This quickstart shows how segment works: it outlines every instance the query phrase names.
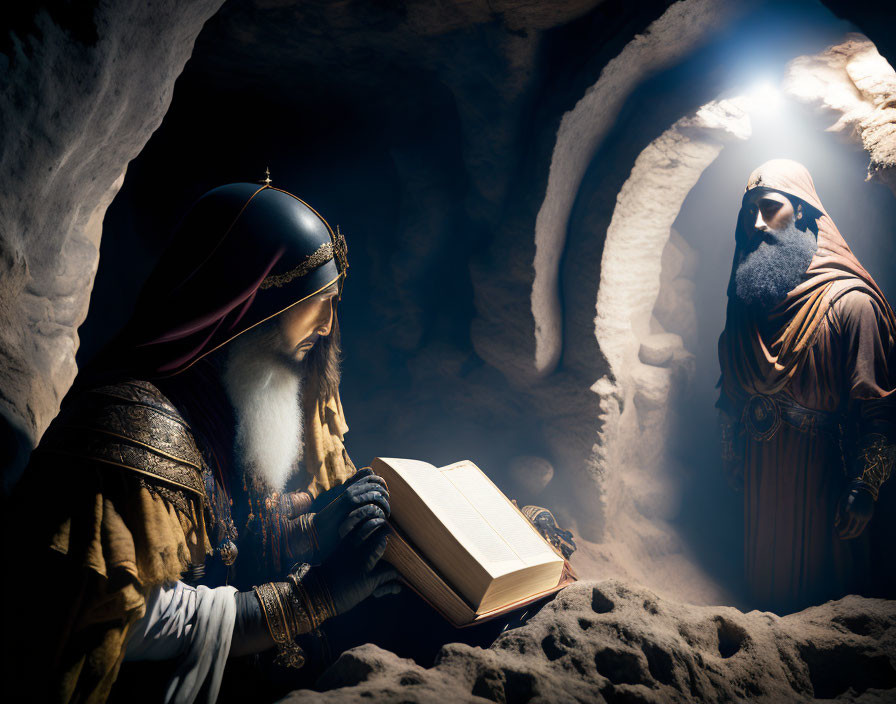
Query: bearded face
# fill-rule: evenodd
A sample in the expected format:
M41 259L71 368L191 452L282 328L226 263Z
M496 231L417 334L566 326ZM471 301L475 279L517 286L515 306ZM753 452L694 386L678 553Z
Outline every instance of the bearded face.
M239 469L250 478L261 483L269 491L281 492L304 456L302 400L305 379L312 379L314 390L325 397L334 396L338 391L340 358L339 329L334 316L323 333L311 333L312 345L301 355L297 355L293 331L280 317L273 319L239 336L224 348L218 361L223 384L236 418L235 456Z
M303 430L301 397L304 365L294 359L276 321L271 321L243 334L230 343L223 364L223 383L236 415L235 453L238 464L253 479L261 481L268 490L281 492L301 459Z
M735 297L742 303L750 308L766 310L781 302L789 292L801 283L817 248L817 241L814 233L809 228L801 227L806 220L802 215L801 207L795 214L792 209L782 217L781 206L769 215L769 209L781 199L775 200L763 197L755 204L745 203L746 221L743 225L745 231L749 233L747 241L739 245L740 254L735 271ZM763 220L763 208L767 216ZM755 210L751 215L750 206Z

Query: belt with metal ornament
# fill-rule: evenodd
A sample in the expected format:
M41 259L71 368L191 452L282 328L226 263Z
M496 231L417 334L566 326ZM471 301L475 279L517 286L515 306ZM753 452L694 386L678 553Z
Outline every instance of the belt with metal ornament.
M778 394L772 396L759 394L755 394L748 399L743 407L741 419L744 426L756 441L770 441L784 421L801 432L814 433L831 433L835 438L839 430L840 414L821 411L805 407L788 397Z

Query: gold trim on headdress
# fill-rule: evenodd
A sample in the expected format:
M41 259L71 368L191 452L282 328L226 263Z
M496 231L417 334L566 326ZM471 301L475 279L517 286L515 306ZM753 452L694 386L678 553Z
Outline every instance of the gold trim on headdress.
M169 378L185 371L205 357L214 352L246 332L247 332L281 314L308 299L320 293L340 280L340 275L325 284L315 291L292 303L280 310L266 317L243 330L228 338L219 344L199 356L182 369L171 373L159 375L159 378Z
M349 266L347 258L347 244L344 235L341 231L340 227L337 225L336 231L333 235L333 246L334 256L339 272L343 277L347 277L347 270Z
M347 257L347 244L344 235L338 227L335 232L327 220L315 209L302 199L287 191L268 185L262 187L262 190L266 188L280 192L293 198L309 208L325 225L329 232L334 249L334 254L340 275L345 279L348 266Z
M301 264L295 268L282 274L271 274L264 279L259 286L260 291L273 287L279 288L291 282L297 278L304 276L314 269L333 259L334 259L334 245L331 241L323 244L313 253L304 259Z

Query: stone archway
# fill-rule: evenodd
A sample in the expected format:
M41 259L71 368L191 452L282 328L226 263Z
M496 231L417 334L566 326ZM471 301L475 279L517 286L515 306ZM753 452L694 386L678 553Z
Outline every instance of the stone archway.
M594 321L594 338L609 367L590 387L599 400L600 418L594 425L596 437L589 463L603 522L601 560L620 561L620 567L655 588L694 589L705 594L714 587L686 556L687 548L667 521L677 515L681 476L667 448L674 399L689 393L694 377L694 356L685 341L692 336L693 286L690 248L672 226L689 192L729 142L750 138L753 96L743 95L711 102L678 121L641 151L616 198L603 249ZM869 175L892 187L892 136L896 123L896 74L866 37L852 35L818 55L797 57L789 65L782 87L787 96L828 112L833 131L841 131L870 157ZM706 428L709 442L714 429Z

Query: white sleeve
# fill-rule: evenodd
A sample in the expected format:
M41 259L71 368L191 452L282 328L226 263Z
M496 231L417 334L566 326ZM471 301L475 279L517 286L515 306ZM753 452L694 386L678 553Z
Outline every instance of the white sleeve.
M202 698L211 704L216 701L230 649L236 614L236 590L232 587L209 588L202 586L195 588L179 582L154 589L147 599L145 616L135 624L126 648L125 661L178 659L180 663L166 688L165 704L192 704L204 689L206 695Z

